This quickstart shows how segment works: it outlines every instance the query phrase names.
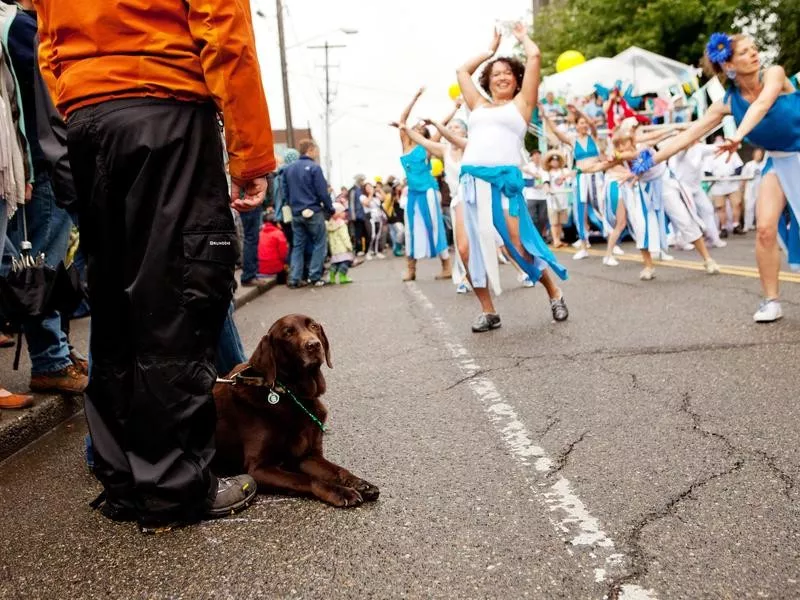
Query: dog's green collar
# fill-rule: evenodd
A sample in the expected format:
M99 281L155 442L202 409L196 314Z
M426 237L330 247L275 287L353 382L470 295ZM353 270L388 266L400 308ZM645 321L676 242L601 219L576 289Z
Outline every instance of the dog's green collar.
M268 402L271 404L277 404L281 394L288 395L291 400L324 432L326 431L325 425L321 422L319 418L306 408L286 386L280 382L276 380L274 387L270 389L270 393L268 396Z

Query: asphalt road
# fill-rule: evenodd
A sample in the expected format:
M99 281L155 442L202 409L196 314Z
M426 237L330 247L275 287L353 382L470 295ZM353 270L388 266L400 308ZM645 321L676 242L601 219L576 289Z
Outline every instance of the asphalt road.
M716 253L732 274L711 277L686 266L659 268L655 282L638 281L639 265L624 261L617 269L604 268L597 257L577 263L563 254L572 278L562 286L572 315L567 323L553 323L542 289L521 289L510 266L502 269L505 293L497 300L504 326L491 334L473 335L468 327L478 308L472 296L457 296L449 283L433 281L436 263L422 263L416 284L401 284L402 260L374 261L355 270L353 286L293 291L279 287L237 312L236 318L249 351L277 316L304 311L323 322L332 345L334 369L327 373L331 433L326 438L326 455L382 488L379 502L351 510L334 509L312 500L264 496L242 515L153 537L140 535L133 525L110 523L87 507L100 488L82 464L84 424L79 416L0 465L0 598L604 598L800 598L800 458L797 366L800 362L800 285L788 281L783 288L784 321L760 326L750 320L759 298L750 239Z

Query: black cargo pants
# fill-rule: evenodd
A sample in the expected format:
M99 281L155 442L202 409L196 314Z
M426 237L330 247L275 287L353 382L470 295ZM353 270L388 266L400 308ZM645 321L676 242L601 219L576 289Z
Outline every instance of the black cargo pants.
M142 523L155 523L198 518L207 499L216 492L216 480L208 468L214 454L215 409L211 391L215 380L214 352L232 295L238 247L230 209L220 134L212 105L143 98L111 101L77 110L68 120L69 157L79 200L82 246L87 256L89 296L92 309L90 347L92 369L84 407L95 450L95 474L104 487L108 500L121 508L133 509Z

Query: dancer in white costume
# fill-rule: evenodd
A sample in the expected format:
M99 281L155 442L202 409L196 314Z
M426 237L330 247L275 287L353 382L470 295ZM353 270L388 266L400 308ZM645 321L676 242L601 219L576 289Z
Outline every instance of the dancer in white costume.
M703 168L705 160L716 152L716 147L698 142L669 159L668 165L678 179L686 188L691 195L699 217L704 221L706 238L714 248L721 248L727 246L727 242L721 239L714 207L710 199L702 186Z
M779 277L781 258L778 245L779 238L786 248L790 265L800 265L800 126L800 92L795 89L782 67L775 65L762 70L758 49L752 39L744 35L731 35L717 33L712 35L706 50L706 66L709 74L718 76L727 87L725 97L711 105L705 115L654 155L655 161L663 161L705 136L720 124L725 116L732 115L737 125L736 133L719 147L720 152L736 152L746 136L753 143L768 150L769 158L763 176L756 208L757 231L756 254L764 299L753 317L756 322L771 322L783 317L779 299ZM788 205L788 218L783 214Z
M469 60L457 70L458 81L464 98L471 111L469 122L470 138L462 160L461 189L467 245L459 245L459 251L466 266L482 310L471 328L475 332L485 332L500 327L500 316L496 313L488 285L497 293L501 292L495 240L495 232L500 234L510 255L532 282L540 281L548 293L553 318L557 321L567 320L568 311L561 292L547 268L552 268L563 280L567 272L558 262L534 226L523 195L524 183L521 170L523 140L538 97L541 55L537 46L528 36L524 25L517 23L512 32L525 51L527 59L525 66L517 59L500 57L488 63L481 74L480 84L490 99L481 94L471 77L479 66L494 56L501 41L501 35L496 31L489 51Z
M640 176L640 182L644 184L646 192L653 195L652 202L654 207L668 217L673 227L687 243L692 244L704 262L706 273L712 275L719 273L719 267L710 255L703 236L704 224L698 214L691 196L664 163L655 165ZM639 152L649 152L652 156L652 147L642 141L651 138L649 134L639 132L638 121L625 119L621 127L621 131L631 132ZM663 258L666 243L664 221L661 220L661 257ZM665 137L674 133L670 132L654 132L660 137ZM631 160L630 153L621 153L626 159Z
M749 231L755 228L755 215L756 203L763 173L766 167L767 159L766 154L762 148L756 148L753 153L751 160L745 164L741 175L746 178L744 182L744 231Z
M595 122L573 107L576 117L576 134L571 134L560 130L553 122L540 104L540 114L559 141L571 148L575 162L576 175L572 218L578 233L579 240L577 246L579 250L572 258L578 260L588 257L589 237L589 224L590 220L605 236L610 228L603 218L602 194L603 190L602 172L586 172L586 168L601 160L600 145L597 140L597 130ZM618 254L624 254L618 246L614 251Z

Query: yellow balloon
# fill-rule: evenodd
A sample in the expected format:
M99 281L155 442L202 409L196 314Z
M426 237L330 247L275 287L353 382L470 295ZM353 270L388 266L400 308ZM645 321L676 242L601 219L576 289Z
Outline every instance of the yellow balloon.
M443 173L444 167L442 160L435 157L430 160L431 168L431 174L435 177L439 177Z
M556 61L556 71L560 73L583 63L586 61L585 57L579 52L575 50L568 50L561 54Z
M455 101L461 95L461 91L460 87L458 83L453 83L449 88L448 93L451 99Z

